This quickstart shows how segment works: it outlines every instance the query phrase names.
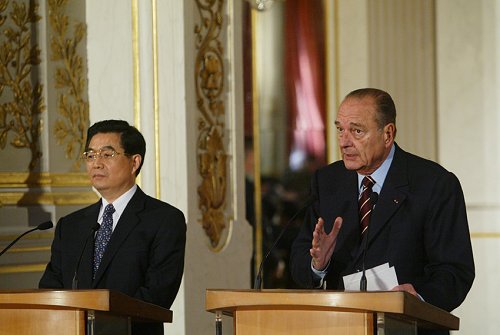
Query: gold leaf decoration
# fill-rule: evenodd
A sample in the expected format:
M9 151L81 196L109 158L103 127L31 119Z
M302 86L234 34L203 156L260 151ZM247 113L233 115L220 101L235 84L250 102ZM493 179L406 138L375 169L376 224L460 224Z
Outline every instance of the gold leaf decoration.
M86 92L87 83L85 76L84 62L78 51L79 46L86 36L86 26L82 23L75 23L73 27L73 34L70 36L70 18L64 14L69 0L49 0L49 21L52 32L50 44L51 54L51 60L61 64L55 71L54 77L56 89L63 91L58 96L58 112L61 118L57 119L54 125L54 133L57 143L65 146L66 157L74 160L73 170L79 170L81 166L80 154L83 152L86 141L86 131L89 125L89 110Z
M198 187L199 207L202 213L202 225L214 249L219 249L225 242L222 237L227 225L227 220L225 212L227 188L227 158L224 135L226 131L224 119L225 115L225 107L221 97L223 92L224 84L224 72L223 49L219 41L222 24L222 16L223 0L196 0L200 14L202 24L195 26L197 53L195 67L195 74L197 106L201 114L198 123L199 136L198 141L198 170L202 180Z
M0 27L3 37L0 47L0 149L5 149L11 135L10 145L18 149L30 149L31 157L28 167L29 171L33 171L38 165L42 154L40 150L40 136L43 125L41 114L46 110L43 95L43 86L34 79L34 67L40 64L40 50L37 43L33 42L31 32L41 18L38 14L38 4L34 1L30 1L28 6L23 2L1 0L0 5ZM10 9L9 15L5 13Z

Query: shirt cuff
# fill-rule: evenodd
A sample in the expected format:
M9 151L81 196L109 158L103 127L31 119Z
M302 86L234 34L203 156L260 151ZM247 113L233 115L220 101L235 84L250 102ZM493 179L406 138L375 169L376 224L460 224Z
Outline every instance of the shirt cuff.
M328 266L329 268L330 262L330 260L328 263L324 269L325 270L318 270L313 267L312 260L311 261L311 269L313 273L313 277L317 280L314 281L319 284L314 287L319 288L327 289L326 288L325 282L324 284L324 278L326 277Z

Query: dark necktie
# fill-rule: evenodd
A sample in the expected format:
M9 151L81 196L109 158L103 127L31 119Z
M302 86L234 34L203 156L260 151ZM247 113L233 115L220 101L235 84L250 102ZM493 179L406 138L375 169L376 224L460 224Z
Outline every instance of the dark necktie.
M370 216L373 206L372 202L370 200L370 196L372 192L372 188L375 183L371 176L365 176L362 181L362 191L361 195L359 199L359 210L361 230L362 234L364 233L368 226L370 218Z
M103 256L104 252L112 234L113 220L112 216L115 210L112 204L108 204L104 210L103 219L100 229L97 232L94 249L94 259L93 274L94 278L98 269Z

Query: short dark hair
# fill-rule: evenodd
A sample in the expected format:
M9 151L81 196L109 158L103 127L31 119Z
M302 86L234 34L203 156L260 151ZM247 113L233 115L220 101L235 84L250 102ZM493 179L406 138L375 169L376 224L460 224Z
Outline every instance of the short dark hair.
M145 158L146 146L145 139L138 129L130 125L127 121L121 120L104 120L95 123L87 130L87 138L85 147L85 151L88 151L89 144L93 136L99 133L116 133L120 134L120 143L126 154L134 155L139 154L142 159L139 167L136 172L136 176L139 174Z
M349 98L353 98L362 99L366 97L372 97L374 100L377 107L377 114L376 119L379 126L381 128L390 123L396 124L396 108L393 100L389 93L379 89L373 88L361 88L351 92L346 96L344 100Z

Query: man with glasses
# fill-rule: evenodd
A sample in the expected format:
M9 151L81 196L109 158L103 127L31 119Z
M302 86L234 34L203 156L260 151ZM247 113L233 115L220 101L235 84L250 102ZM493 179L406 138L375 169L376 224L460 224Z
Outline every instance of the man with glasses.
M103 196L97 203L61 218L56 227L51 258L39 283L39 288L66 289L109 289L118 291L147 302L170 308L177 294L183 273L186 235L186 225L183 213L175 207L147 195L136 185L135 180L143 164L146 148L145 140L140 132L125 121L117 120L107 120L96 123L88 129L86 146L82 157L86 162L87 172L93 187ZM160 324L155 326L155 334L161 334L163 326Z

